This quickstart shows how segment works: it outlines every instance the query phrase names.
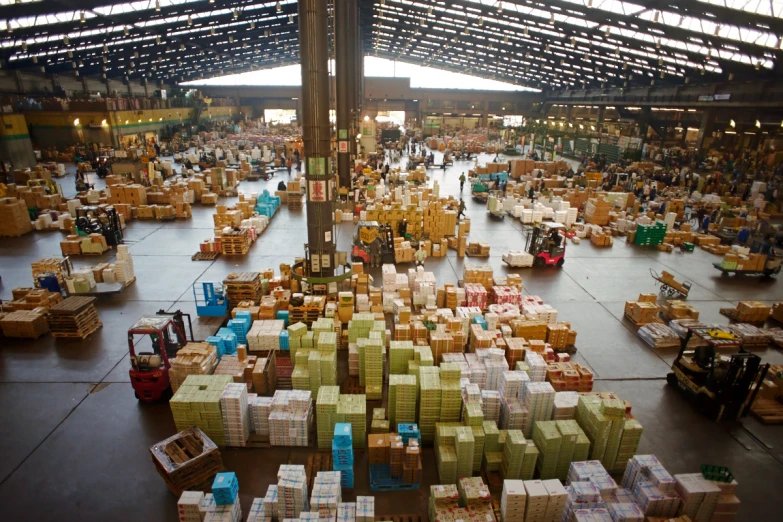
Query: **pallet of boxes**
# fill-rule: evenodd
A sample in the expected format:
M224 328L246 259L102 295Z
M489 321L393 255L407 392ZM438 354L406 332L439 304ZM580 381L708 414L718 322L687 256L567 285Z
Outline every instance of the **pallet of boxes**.
M602 198L589 198L585 206L584 219L586 223L604 226L608 225L610 218L609 214L611 209L611 203Z
M22 201L15 198L8 197L0 199L0 237L17 237L31 232L33 228L27 208L26 204Z
M625 303L624 312L625 317L637 326L642 326L649 323L660 323L661 321L658 317L659 308L657 305L657 294L640 294L638 301L629 301Z

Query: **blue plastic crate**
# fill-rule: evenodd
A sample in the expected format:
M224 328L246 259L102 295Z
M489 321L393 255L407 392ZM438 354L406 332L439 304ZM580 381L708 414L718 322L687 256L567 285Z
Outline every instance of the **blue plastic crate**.
M290 351L290 341L289 334L287 330L281 330L279 337L280 350L285 351Z
M223 327L218 330L217 336L221 338L223 342L224 351L223 355L230 355L235 354L237 350L238 342L237 337L233 330L229 328Z
M334 432L333 447L343 448L344 447L352 447L352 428L351 424L347 423L336 423L335 425Z
M333 460L333 470L336 471L341 471L353 470L354 464L353 460L352 458L350 463L338 463L337 461Z
M485 330L488 328L486 320L482 317L477 315L473 317L473 323L481 325L482 329Z
M227 505L234 504L237 498L239 487L236 475L232 472L223 472L217 474L212 485L212 493L217 505Z
M402 438L403 444L407 446L409 439L413 438L418 440L420 446L421 444L421 435L419 430L417 424L397 424L397 431L398 435Z
M401 478L395 478L390 476L390 466L386 464L369 464L370 484L370 490L375 491L414 490L420 487L420 483L410 484L404 484Z
M290 325L289 316L289 311L287 310L280 310L276 312L275 318L278 320L283 320L286 328Z

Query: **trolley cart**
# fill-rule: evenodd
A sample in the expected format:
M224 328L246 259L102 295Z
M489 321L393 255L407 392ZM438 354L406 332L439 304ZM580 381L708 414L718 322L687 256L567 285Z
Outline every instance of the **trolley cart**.
M660 284L660 292L669 296L670 297L674 297L678 295L686 299L693 284L689 281L679 282L669 275L663 275L668 273L664 272L660 275L656 273L654 269L650 269L651 275L656 282L656 284Z

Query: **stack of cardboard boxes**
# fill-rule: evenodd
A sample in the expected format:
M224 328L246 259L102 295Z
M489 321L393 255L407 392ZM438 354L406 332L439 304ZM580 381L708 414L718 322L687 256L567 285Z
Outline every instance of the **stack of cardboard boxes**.
M23 235L33 230L26 204L23 201L10 197L0 199L0 237L15 237Z
M610 219L609 213L611 209L611 205L607 200L600 198L589 198L586 204L584 215L585 222L603 226L608 224Z
M653 322L659 322L657 315L660 308L656 305L657 297L655 294L640 294L638 301L629 301L625 303L624 314L638 326Z

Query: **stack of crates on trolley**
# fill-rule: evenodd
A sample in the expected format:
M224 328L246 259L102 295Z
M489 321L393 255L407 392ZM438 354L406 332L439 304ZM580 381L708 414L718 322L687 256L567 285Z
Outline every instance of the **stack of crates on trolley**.
M334 438L332 443L333 465L333 471L340 471L341 479L341 487L351 489L354 487L354 455L351 424L347 423L335 423Z

